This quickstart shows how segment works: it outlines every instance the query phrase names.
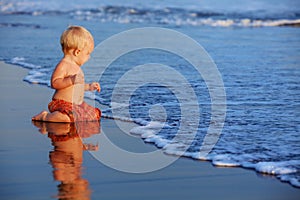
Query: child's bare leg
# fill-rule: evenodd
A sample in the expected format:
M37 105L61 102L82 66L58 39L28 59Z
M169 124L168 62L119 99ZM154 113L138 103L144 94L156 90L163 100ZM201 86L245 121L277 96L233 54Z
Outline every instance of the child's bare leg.
M32 116L32 120L37 121L56 122L71 122L70 118L66 115L58 111L52 112L54 113L48 113L47 111L43 111L37 115L33 117Z
M46 121L51 122L71 122L70 118L65 114L62 113L58 111L56 111L52 113L48 113L46 117Z

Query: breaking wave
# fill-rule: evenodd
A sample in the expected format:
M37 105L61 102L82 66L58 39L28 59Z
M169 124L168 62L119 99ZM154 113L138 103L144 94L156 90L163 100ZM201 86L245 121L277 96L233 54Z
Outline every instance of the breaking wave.
M30 15L34 16L45 15L64 15L81 20L94 21L103 22L101 23L110 22L121 23L125 24L132 23L145 23L153 25L185 26L187 25L192 26L202 26L225 27L252 27L285 26L300 27L300 12L296 11L290 12L275 13L261 12L258 13L253 11L238 13L240 12L219 12L207 10L202 10L183 8L170 7L160 8L142 8L130 6L101 6L97 8L89 9L91 8L83 8L68 10L57 10L42 6L36 3L31 2L30 4L10 3L4 3L0 4L0 13L7 15Z

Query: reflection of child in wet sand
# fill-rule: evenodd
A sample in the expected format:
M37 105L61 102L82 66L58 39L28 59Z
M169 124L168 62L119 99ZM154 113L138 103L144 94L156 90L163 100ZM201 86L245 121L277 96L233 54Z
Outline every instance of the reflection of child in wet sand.
M84 148L81 139L73 131L67 130L72 127L67 127L64 123L65 127L61 127L57 128L57 126L63 126L61 125L56 125L55 132L49 132L47 137L51 138L54 150L49 153L49 158L53 168L53 175L54 179L61 182L58 186L58 198L65 199L89 199L90 194L90 190L88 185L88 181L82 178L81 175L82 171L83 153Z
M60 184L56 187L58 187L58 199L90 199L91 190L89 189L89 185L88 181L82 178L82 170L83 154L83 150L98 150L98 146L92 144L84 145L81 138L82 136L87 137L100 132L100 122L76 123L56 123L34 122L35 125L40 128L40 130L43 134L48 133L48 137L51 139L54 150L49 153L50 162L53 167L53 176L55 180L60 181Z
M89 84L85 84L83 72L80 67L90 58L90 55L94 48L94 41L92 35L84 28L80 26L72 26L63 32L60 42L64 56L60 62L59 62L54 71L51 78L51 87L55 89L52 101L49 103L48 108L50 113L43 111L31 119L37 121L62 122L87 121L96 121L100 119L101 115L101 111L97 108L91 106L84 102L84 91L91 91L95 90L100 91L100 87L99 83L95 82Z

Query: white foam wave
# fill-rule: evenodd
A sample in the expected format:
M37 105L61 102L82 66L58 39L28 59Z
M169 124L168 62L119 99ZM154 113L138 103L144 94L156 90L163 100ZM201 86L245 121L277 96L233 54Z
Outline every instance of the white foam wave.
M212 165L223 167L237 167L241 165L241 164L237 162L233 159L232 160L232 156L227 154L222 154L224 155L216 155L213 159L212 163L214 164Z
M300 188L300 182L296 177L292 177L289 175L282 175L278 177L280 178L280 180L284 182L288 182L289 183L295 187L296 187Z
M248 18L233 20L235 19L229 19L221 20L209 18L210 19L203 19L196 21L183 22L180 24L184 25L188 25L189 24L195 26L199 26L204 25L216 27L267 27L286 26L300 26L300 19L290 20L285 19L275 20L256 20L248 19Z
M134 23L144 23L164 25L183 26L187 25L194 26L232 27L256 27L295 26L300 27L299 11L295 10L289 11L281 11L284 13L275 13L263 11L267 13L262 14L261 12L247 12L245 11L240 13L231 11L227 12L217 12L214 10L202 10L198 8L191 9L187 7L183 8L169 7L145 7L141 7L137 5L126 6L108 5L97 6L90 4L70 4L68 8L63 9L62 2L57 1L54 3L47 3L36 1L30 1L26 2L17 1L15 2L2 2L0 5L0 12L6 14L25 14L34 16L45 15L63 15L70 16L79 20L107 22L114 22L123 24ZM13 24L3 24L3 26L8 26ZM31 25L36 28L40 26Z
M71 16L77 19L90 21L94 20L98 20L102 22L114 22L122 24L135 23L150 23L167 25L184 26L201 26L224 27L266 27L287 26L291 26L300 27L300 19L272 19L264 18L260 19L250 18L244 18L240 16L234 17L230 15L214 13L208 14L203 13L199 14L187 11L180 11L187 13L167 12L158 12L158 13L149 11L145 14L133 14L130 8L126 13L116 14L97 12L84 11L79 12L77 11L71 13ZM223 17L219 17L220 14Z
M44 68L42 68L42 66L26 62L26 59L23 57L15 57L10 60L7 61L7 64L8 63L20 66L24 68L26 68L30 70L23 80L29 83L34 84L38 84L50 86L50 79L49 77L50 69Z
M299 177L297 178L295 174L300 171L293 166L300 166L300 161L298 160L291 160L291 161L271 162L260 162L254 165L254 169L258 172L265 174L274 175L276 175L281 181L290 183L292 185L295 187L300 187L300 184Z
M25 62L25 58L23 57L16 57L12 58L9 62L8 60L8 63L18 65L28 69L37 69L41 68L41 66L32 64L30 63Z
M273 175L282 175L287 174L296 173L298 170L293 167L290 166L293 165L300 165L300 161L283 161L281 162L260 162L255 165L255 168L257 172Z

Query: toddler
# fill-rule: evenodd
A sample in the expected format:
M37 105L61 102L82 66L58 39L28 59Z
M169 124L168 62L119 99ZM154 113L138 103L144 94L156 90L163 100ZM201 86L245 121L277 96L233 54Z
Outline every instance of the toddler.
M37 121L60 122L90 121L95 121L100 120L101 114L100 110L91 106L84 102L84 92L96 90L100 93L100 84L96 82L86 84L84 80L84 74L80 67L90 58L90 55L94 48L94 41L90 32L83 27L79 26L71 26L66 30L65 30L61 36L60 41L64 56L54 70L51 79L51 87L56 90L50 103L49 102L48 108L50 112L43 111L32 118L32 120Z

